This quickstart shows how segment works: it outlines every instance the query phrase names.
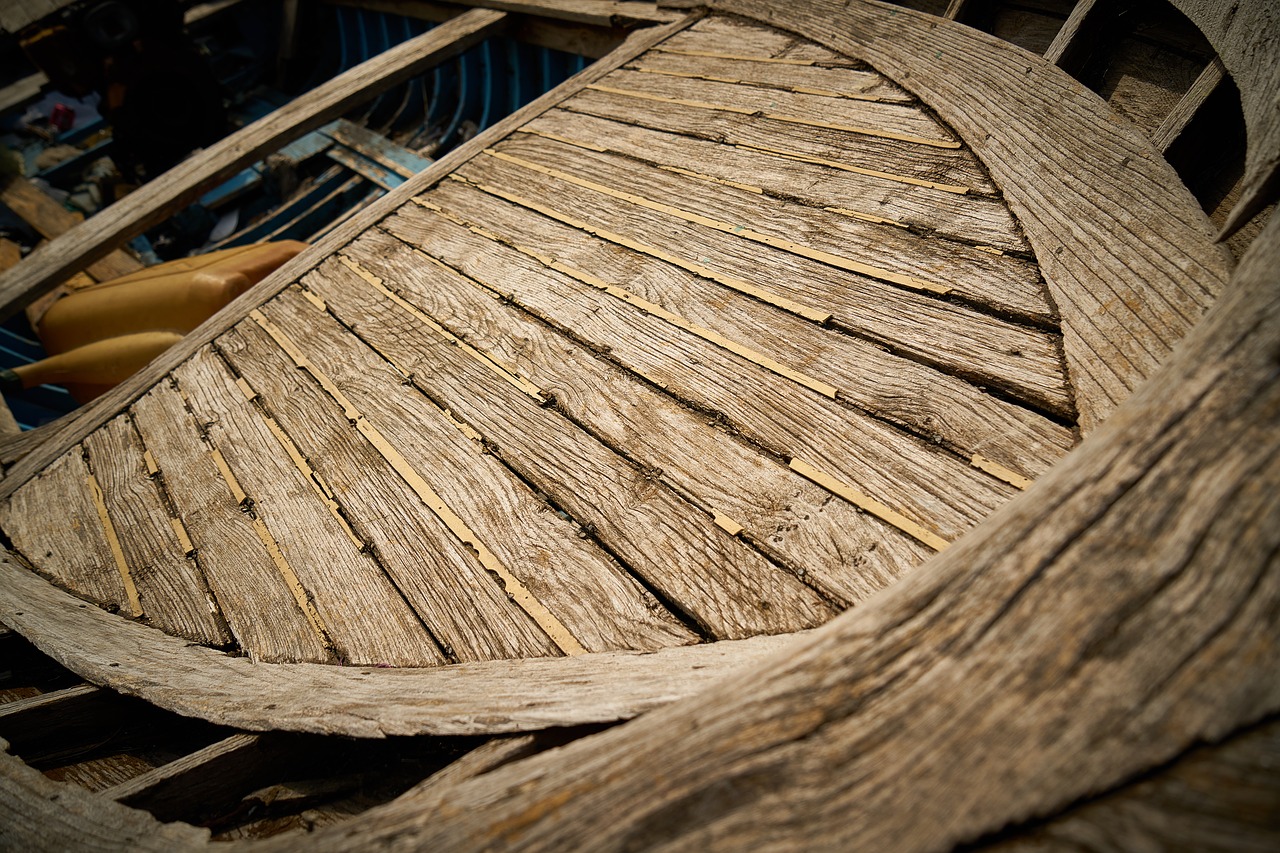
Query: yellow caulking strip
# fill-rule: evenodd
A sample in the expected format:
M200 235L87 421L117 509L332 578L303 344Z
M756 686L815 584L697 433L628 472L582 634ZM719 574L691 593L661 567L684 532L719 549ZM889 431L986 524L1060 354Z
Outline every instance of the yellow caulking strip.
M312 468L303 457L295 444L274 419L264 415L263 418L269 430L285 450L296 468L301 472L357 551L364 549L364 544L356 535L340 511L340 507L327 491Z
M758 194L764 194L763 188L757 186L717 177L678 167L666 165L659 165L663 170L692 177L706 181L730 186Z
M220 473L230 489L237 505L245 505L247 497L228 465L221 452L217 448L211 447L210 454Z
M495 158L652 210L798 255L852 272L903 286L912 289L942 295L950 293L951 289L907 275L861 263L784 239L720 221L596 183L559 170L491 149L486 149L484 153Z
M742 532L744 528L730 517L717 511L713 513L713 522L731 536L736 536Z
M892 173L855 166L787 150L744 143L730 143L735 147L746 150L759 152L858 174L885 179L896 182L930 188L954 194L965 195L971 191L968 187L941 183Z
M797 458L793 458L790 463L790 468L802 476L847 500L859 508L889 524L936 551L941 551L948 547L948 542L885 505L857 491L846 484L805 462Z
M1001 465L976 453L971 460L971 465L1023 491L1032 484L1032 480L1020 475L1008 468Z
M253 390L247 381L242 376L236 379L235 384L247 401L253 401L257 396L257 392Z
M981 245L973 247L980 251L999 256L1004 256L1005 252L992 246Z
M667 253L655 247L597 227L548 207L513 194L493 185L474 183L460 176L450 175L453 180L471 185L482 191L537 212L598 237L682 268L699 276L746 294L776 307L823 325L831 318L831 314L819 311L764 289L744 280L722 275L701 264ZM419 199L414 200L422 206L441 212L439 207Z
M454 416L452 410L444 409L443 414L450 419L461 433L468 438L479 445L483 445L483 436L468 424Z
M345 415L459 541L473 549L483 567L500 578L513 601L533 619L567 656L587 652L571 633L501 562L479 539L399 452L338 389L333 381L306 358L286 334L255 309L250 315L294 361L297 366L307 370L330 396L343 407Z
M141 617L143 613L140 597L124 555L116 530L108 515L103 492L95 476L90 472L86 478L87 485L91 494L108 542L113 558L122 581L132 616Z
M574 140L554 134L538 130L531 129L527 128L520 128L518 132L524 133L560 142L582 148L602 153L606 152L608 149L591 143L578 140Z
M548 396L542 389L491 357L469 345L449 332L445 328L407 301L385 286L381 279L363 267L359 263L345 255L339 255L339 261L366 281L382 294L423 324L454 345L461 351L478 361L504 380L535 400L540 404L547 403Z
M630 66L629 70L646 73L688 79L695 79L784 91L795 93L869 102L883 102L883 99L876 96L857 93L845 93L832 90L786 85L776 85L755 81L701 74L654 69L641 66Z
M298 605L315 631L326 645L332 644L322 621L306 591L263 521L255 515L252 519L252 525L259 538L267 549L272 560L291 591Z
M324 300L306 288L302 288L300 291L305 298L321 311L327 311L327 305Z
M832 123L767 112L756 109L684 99L671 98L597 84L592 84L584 88L639 99L752 116L758 115L764 118L800 125L817 127L906 142L932 147L948 149L958 149L962 146L958 141L926 138L885 130Z
M159 469L153 455L149 449L145 450L143 456L147 471L149 476L154 476L159 473Z
M908 227L903 223L889 219L848 209L837 207L825 207L824 210L842 215L848 216L872 223L888 225L904 229Z
M183 551L183 555L190 555L195 551L195 547L191 541L183 523L178 518L170 517L169 521Z

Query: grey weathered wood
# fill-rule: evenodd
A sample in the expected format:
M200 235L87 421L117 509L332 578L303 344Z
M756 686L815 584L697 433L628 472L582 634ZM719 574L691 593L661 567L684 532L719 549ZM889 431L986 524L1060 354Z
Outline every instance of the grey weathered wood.
M597 539L627 563L629 568L717 639L794 630L823 622L832 612L811 590L712 523L711 519L550 409L544 408L390 302L344 266L332 262L306 279L307 286L328 302L335 315L359 334L368 344L397 363L426 394L494 445L502 460L582 524L590 526ZM295 328L306 329L313 349L322 341L333 349L327 360L360 358L363 345L340 333L329 318L300 310L306 301L293 297Z
M654 3L637 0L461 0L456 5L486 8L593 25L614 26L637 22L670 22L679 18L681 14L660 8Z
M1167 153L1171 147L1207 100L1216 92L1226 79L1224 67L1220 59L1216 58L1211 61L1174 108L1151 136L1152 143L1158 150Z
M33 481L0 506L0 526L18 551L49 576L92 601L134 615L127 591L90 492L89 475L81 449L77 447L62 456Z
M764 250L759 242L740 239L738 235L640 206L490 156L468 164L458 173L497 196L579 223L592 230L610 232L611 243L621 239L645 252L735 287L742 281L771 295L767 298L797 303L804 316L819 318L830 314L832 323L904 355L981 384L996 387L1062 415L1070 415L1064 375L1052 335L827 264L796 253ZM735 211L754 225L762 219L757 196L745 194ZM713 204L721 186L702 195L702 203ZM797 218L785 205L778 204L769 212ZM704 208L725 218L724 210ZM686 195L695 195L693 186L684 187Z
M73 747L87 739L78 733L89 729L92 740L100 739L103 730L116 725L121 716L112 701L113 694L92 685L81 684L0 705L0 733L13 751L21 753L42 752Z
M658 49L664 48L732 54L760 58L785 58L794 56L798 49L802 47L813 49L791 34L750 21L729 19L717 16L706 18L661 44ZM842 57L823 48L816 48L822 61L841 61Z
M731 42L721 45L718 56L690 55L677 49L678 39L674 39L627 65L629 69L678 77L691 77L755 85L767 89L792 89L801 92L876 101L909 103L915 100L909 94L880 75L870 71L820 64L805 65L756 61L731 55L735 47ZM832 54L836 62L840 61L838 55Z
M494 31L505 21L505 13L474 9L353 68L183 162L100 213L36 250L20 266L0 275L0 317L8 317L57 284L59 279L101 258L146 229L166 219L205 190L282 145L322 125L389 88L457 54Z
M583 646L594 651L621 648L653 649L688 642L694 638L616 566L492 458L485 458L439 411L413 391L399 388L399 373L371 359L330 377L343 384L343 392L381 431L479 538L530 591L559 617ZM340 406L298 373L260 327L243 323L219 344L327 480L355 526L374 545L382 561L406 589L416 589L415 601L443 639L462 660L554 653L536 627L519 629L530 621L470 553L439 525L394 469L347 424ZM424 564L442 550L459 554L420 579ZM499 635L495 640L467 639L468 632ZM521 637L531 630L536 641Z
M861 339L815 325L677 267L634 252L623 251L608 242L545 217L533 217L520 208L456 181L437 187L427 199L450 215L528 247L534 247L559 261L621 285L638 296L779 361L799 373L834 386L841 397L866 411L970 457L977 453L1032 479L1047 469L1075 443L1071 431L1016 405L995 399L971 385L916 362L890 354ZM385 224L411 244L431 248L431 224L440 220L427 212L407 207ZM360 255L375 264L381 248ZM406 259L401 262L406 268L421 266Z
M821 209L836 208L927 233L932 237L948 237L1001 250L1026 253L1030 250L1005 206L997 199L978 197L861 174L764 153L659 132L554 109L521 130L560 137L590 149L604 147L613 152L661 166L689 170L721 180L733 181Z
M156 462L167 491L196 550L197 559L238 643L254 660L331 660L332 654L304 614L289 587L214 463L209 445L204 441L176 389L163 382L131 407L135 425Z
M36 72L16 81L0 89L0 112L4 112L25 102L36 97L49 82L48 76L40 72Z
M331 231L310 251L301 253L223 310L217 317L194 331L133 377L87 406L48 435L41 452L15 466L0 486L0 498L6 497L60 454L145 392L173 368L247 314L253 308L288 285L368 227L512 131L533 116L540 114L699 18L696 13L674 23L633 33L617 50L557 88L532 101L435 162L432 166Z
M677 397L719 417L781 458L806 462L902 514L948 542L1008 497L1012 489L935 446L914 438L710 342L528 255L447 222L440 222L432 231L429 246L432 254L490 289L593 346L607 349L615 360Z
M1280 333L1280 218L1274 218L1223 297L1161 370L1065 463L959 544L869 603L834 620L767 666L602 734L497 770L452 789L447 806L395 826L398 843L454 849L564 849L588 842L595 849L738 849L767 842L770 849L951 849L1102 793L1280 711L1280 644L1273 629L1280 600L1280 422L1280 384L1275 366L1275 342Z
M1063 320L1065 353L1084 430L1092 430L1143 378L1148 377L1215 298L1231 266L1226 250L1213 245L1210 226L1201 209L1168 165L1135 131L1115 129L1108 108L1093 94L1055 68L978 31L901 9L893 13L868 3L843 8L823 0L769 11L775 24L868 61L928 102L987 165L1024 229ZM714 5L727 11L766 13L751 0L720 0ZM831 26L836 13L847 25ZM1052 111L1036 106L1053 102Z
M209 644L224 645L233 640L194 558L187 554L174 529L158 483L149 475L140 439L127 415L120 415L86 438L85 446L92 469L101 486L107 511L111 518L149 623L171 633Z
M1174 6L1190 18L1210 41L1239 90L1249 142L1246 158L1246 172L1241 196L1224 224L1220 238L1231 235L1277 198L1280 187L1280 62L1276 61L1275 46L1280 35L1280 18L1270 0L1247 0L1224 7L1213 0L1172 0Z
M1100 4L1098 0L1078 0L1073 9L1044 55L1046 61L1072 73L1078 70L1080 55L1085 45L1096 37L1099 21L1105 12L1105 4Z
M987 194L994 193L996 189L972 154L965 149L935 149L895 140L877 138L834 129L803 126L758 116L749 116L695 106L641 99L611 92L586 90L565 101L561 108L647 127L745 147L790 152L793 156L816 158L850 167L965 187L971 191Z
M72 0L9 0L0 11L0 29L15 34L29 25L71 4Z
M793 636L771 636L663 649L655 652L608 652L564 657L471 663L422 669L338 667L325 664L267 664L197 646L95 608L78 608L76 599L6 558L0 561L0 618L37 642L43 652L82 671L93 681L111 681L123 694L144 695L148 702L178 713L248 730L279 729L367 737L415 734L500 734L626 719L693 693L722 678L755 666L761 659L795 641Z
M556 405L616 450L641 463L707 513L721 514L744 527L741 537L787 565L803 567L806 581L840 602L856 604L923 560L930 550L843 500L829 500L829 493L719 429L698 414L578 344L554 333L532 316L508 306L448 270L428 262L389 235L370 232L346 251L375 274L396 280L404 297L469 342L514 366L555 397Z
M630 70L624 68L605 76L593 88L617 89L659 98L713 105L746 114L760 113L805 125L857 128L866 135L894 138L906 137L928 143L926 147L954 148L957 144L950 132L926 113L911 105L854 100L691 78L676 78Z
M304 589L340 659L354 665L430 666L446 660L423 625L380 566L363 549L363 543L352 541L342 524L328 509L308 476L289 457L288 452L237 387L222 361L207 348L196 355L173 374L198 422L205 425L207 441L220 452Z

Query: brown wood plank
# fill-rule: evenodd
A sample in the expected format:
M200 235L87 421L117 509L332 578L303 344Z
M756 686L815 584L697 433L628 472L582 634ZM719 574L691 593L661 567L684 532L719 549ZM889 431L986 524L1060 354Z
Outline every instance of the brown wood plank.
M319 632L308 619L228 483L222 477L207 444L179 394L168 382L162 382L132 407L135 424L163 479L168 493L195 548L198 561L236 640L253 659L266 661L331 660L332 656Z
M882 139L833 129L803 126L758 116L751 116L666 101L659 101L588 89L565 101L561 108L642 126L740 146L778 152L801 159L816 160L845 167L964 187L978 193L990 194L996 191L984 169L967 149L937 149L889 139Z
M628 64L627 68L638 71L759 86L768 89L784 89L801 93L895 103L910 103L915 100L910 94L875 72L814 64L810 65L757 61L731 56L735 46L730 42L722 45L718 54L710 52L679 52L668 43Z
M888 282L899 288L966 301L989 311L1037 320L1052 314L1035 264L960 243L917 235L902 229L800 205L730 185L694 179L609 154L581 149L542 137L515 135L494 149L496 156L538 175L572 183L615 200L615 205L644 207L683 222L702 225L748 241Z
M290 458L291 440L275 434L237 387L235 381L217 355L206 348L174 372L176 380L198 422L206 425L206 440L218 450L306 592L329 639L343 662L358 665L430 666L446 661L443 655L394 584L354 538L345 523L327 505L318 485Z
M1226 71L1221 59L1216 58L1208 64L1172 110L1166 115L1160 125L1150 136L1153 145L1159 150L1167 154L1171 147L1195 117L1208 99L1216 92L1226 79Z
M515 577L546 605L587 650L622 648L655 649L695 639L614 564L492 458L481 455L444 415L416 392L400 387L401 375L371 360L363 365L364 380L344 383L342 393L377 423L381 431ZM456 550L455 566L440 565L434 575L412 583L424 601L418 608L446 625L462 622L442 637L460 657L478 659L476 639L453 640L458 632L500 635L482 648L487 657L545 653L545 641L519 640L519 632L503 625L529 621L465 547L453 543L453 536L438 523L426 532L422 516L435 520L391 466L348 424L339 405L299 372L260 326L245 322L223 338L220 345L325 478L359 531L373 544L388 570L401 577L413 577L430 555L442 549ZM503 631L515 634L517 639L502 640Z
M545 408L391 302L344 265L332 262L306 280L346 324L358 326L361 337L396 361L422 390L498 448L495 453L580 523L591 526L595 536L635 573L717 639L794 630L823 622L833 612L816 595L788 573L771 565L756 551L719 528L707 516L627 460L618 457L555 411ZM312 308L305 327L312 339L334 340L330 321Z
M752 0L717 0L715 6L729 12L775 14L774 23L866 60L893 79L910 78L912 90L933 107L988 166L1032 244L1054 301L1063 314L1064 349L1084 430L1091 430L1153 370L1214 300L1231 266L1226 250L1213 244L1213 234L1202 210L1166 162L1135 134L1112 131L1114 114L1091 92L1053 66L1027 57L1023 51L967 29L901 9L893 17L873 5L842 6L832 0L812 0L801 7L767 11ZM844 15L848 27L832 28L831 14Z
M618 90L661 99L707 105L744 115L760 114L773 119L804 126L833 127L875 137L897 139L932 148L958 148L959 144L949 130L915 106L854 100L691 78L677 78L624 69L613 72L590 86L594 90Z
M309 93L182 162L140 189L33 253L21 266L0 275L0 317L8 317L56 285L59 279L103 257L139 233L164 220L210 187L275 149L345 113L353 107L463 51L499 27L507 17L503 12L475 9L340 74Z
M760 58L783 58L792 56L801 45L817 50L819 56L832 61L841 61L843 57L800 39L791 34L752 22L715 17L708 17L662 43L659 48L727 53Z
M138 615L114 556L91 492L90 474L79 446L63 455L0 507L0 525L15 547L40 571L87 598L130 615Z
M491 157L468 164L459 173L490 193L554 217L726 285L744 291L817 322L830 316L831 322L896 352L1034 403L1060 415L1070 415L1070 405L1054 336L787 252L770 250L736 235L660 213Z
M168 632L207 644L223 645L233 641L198 565L178 537L159 486L148 470L141 441L127 415L120 415L86 438L85 445L91 466L101 486L107 511L111 518L149 623Z
M719 417L782 459L802 461L836 477L853 489L892 508L935 536L950 542L1015 491L931 443L922 441L726 350L540 260L443 220L431 230L429 253L508 299L594 346L606 348L614 359L673 395Z
M954 186L926 186L856 173L770 154L668 134L555 109L524 126L523 131L564 139L589 150L601 148L668 169L681 169L711 178L761 190L770 195L873 222L887 222L934 237L943 236L1008 252L1029 253L1029 247L1002 200L970 195Z
M781 361L785 366L836 387L840 397L873 414L969 457L981 455L1032 479L1045 471L1075 444L1071 431L1019 406L993 398L969 384L908 359L901 358L863 340L813 324L675 266L634 252L622 251L605 241L456 182L447 182L422 199L472 226L501 235L520 245L534 247L560 261L619 284L674 313ZM410 244L431 248L431 227L439 218L407 206L387 224ZM376 252L363 252L362 263L376 263ZM366 236L384 251L392 251L372 233Z
M797 475L786 466L716 428L708 420L586 348L558 334L537 319L461 279L457 274L429 261L389 234L372 230L345 252L377 276L397 284L399 295L473 345L511 365L554 396L556 406L613 448L647 467L706 512L742 526L741 536L785 565L803 567L805 580L842 604L857 603L882 588L933 552L893 528Z

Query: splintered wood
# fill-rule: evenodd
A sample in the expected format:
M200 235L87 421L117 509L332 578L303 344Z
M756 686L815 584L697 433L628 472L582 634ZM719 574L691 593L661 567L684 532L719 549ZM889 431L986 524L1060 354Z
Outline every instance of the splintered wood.
M18 554L66 589L174 635L243 651L254 659L419 667L662 648L805 630L868 598L956 539L1055 463L1077 440L1057 318L1025 236L979 162L912 94L858 61L768 28L709 19L673 36L485 146L298 280L256 303L137 401L18 491L3 508L4 528Z

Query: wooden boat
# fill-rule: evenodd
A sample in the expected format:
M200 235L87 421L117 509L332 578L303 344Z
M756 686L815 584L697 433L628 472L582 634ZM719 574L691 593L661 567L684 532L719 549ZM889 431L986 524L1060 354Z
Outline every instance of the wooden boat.
M236 835L249 803L315 803L324 789L347 797L260 847L610 848L1274 847L1277 827L1278 387L1280 228L1271 214L1280 152L1276 11L1266 2L1174 2L1217 55L1147 133L1065 72L1118 23L1110 3L1081 0L1041 57L952 19L982 12L972 0L930 14L874 2L715 0L708 9L660 9L615 52L431 166L257 286L146 370L62 425L4 447L0 620L85 682L0 707L5 845L196 848ZM115 246L199 177L227 170L267 134L254 126L41 250L0 280L0 300L10 311ZM1238 88L1249 143L1217 228L1161 151L1192 144L1228 74ZM56 781L22 762L24 752L103 740L98 720L170 733L177 760L114 764L125 777L97 792ZM427 64L502 26L509 12L473 8L431 32L399 58ZM318 124L362 78L353 75L296 108ZM636 5L563 2L561 14Z

